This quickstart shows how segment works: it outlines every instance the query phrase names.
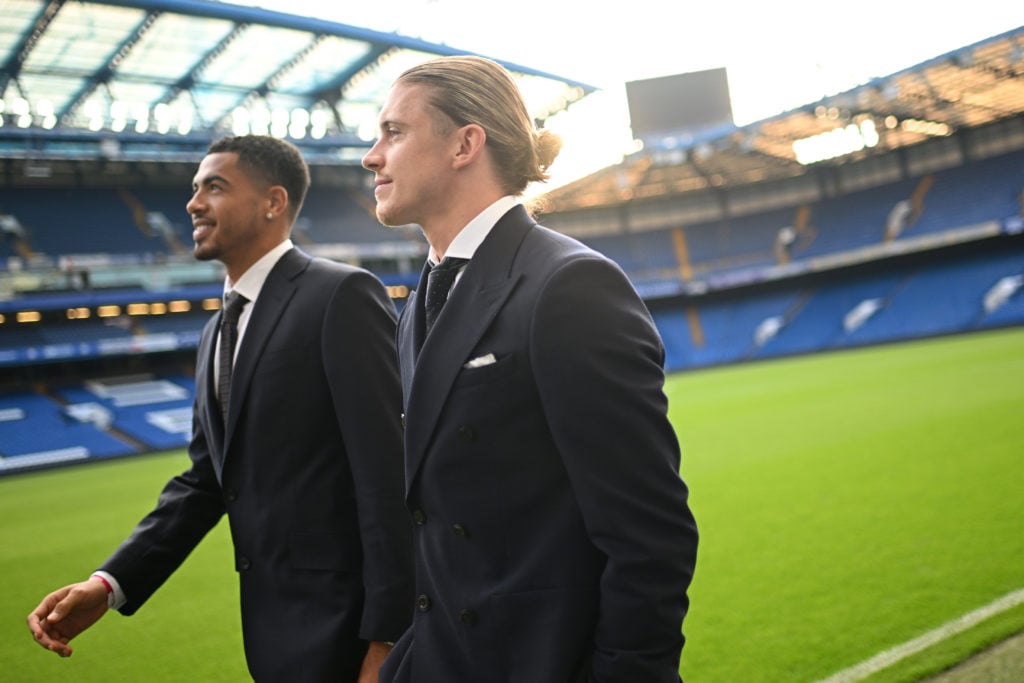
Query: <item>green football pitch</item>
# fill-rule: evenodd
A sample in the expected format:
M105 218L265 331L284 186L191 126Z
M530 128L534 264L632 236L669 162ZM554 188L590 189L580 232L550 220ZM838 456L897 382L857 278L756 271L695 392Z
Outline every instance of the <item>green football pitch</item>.
M666 387L683 452L683 466L701 536L681 670L688 683L821 680L950 623L1024 586L1024 329L1008 330L674 374ZM63 660L33 644L24 619L46 592L89 574L152 506L163 482L188 464L179 452L0 478L0 680L16 683L43 681L246 681L238 618L237 589L226 525L222 523L146 606L130 619L113 614L75 641L76 655ZM866 680L917 681L1024 627L1024 607L1017 605L900 660Z

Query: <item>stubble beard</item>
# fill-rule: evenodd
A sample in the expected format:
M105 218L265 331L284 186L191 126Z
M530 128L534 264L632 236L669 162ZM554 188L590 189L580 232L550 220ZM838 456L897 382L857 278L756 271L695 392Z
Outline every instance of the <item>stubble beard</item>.
M204 241L194 243L193 250L193 256L196 261L205 262L207 261L220 260L222 254L216 243L211 241L209 234Z

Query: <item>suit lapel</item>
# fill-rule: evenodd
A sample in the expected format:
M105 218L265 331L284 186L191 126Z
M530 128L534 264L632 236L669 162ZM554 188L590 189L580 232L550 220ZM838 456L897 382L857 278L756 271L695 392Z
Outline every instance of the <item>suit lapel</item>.
M403 390L403 407L407 409L416 360L423 343L424 333L424 313L418 291L425 291L427 275L430 269L429 265L425 263L417 290L412 291L407 299L398 323L397 339L398 345L400 370Z
M223 456L224 427L220 412L214 382L214 353L222 312L218 312L208 322L202 333L199 348L197 352L196 383L196 405L199 409L196 419L200 421L206 437L207 447L219 480L222 469Z
M476 252L452 293L431 333L426 339L417 358L414 349L403 346L403 361L412 354L415 369L407 385L406 482L408 492L420 467L447 396L456 377L472 351L514 289L520 275L511 271L518 247L533 223L522 207L516 207L508 212L495 226ZM413 322L416 322L417 311L413 311Z
M284 254L268 275L252 311L236 359L232 379L231 403L224 432L224 454L226 458L234 429L249 389L255 368L268 340L297 289L296 277L304 271L312 258L297 249L292 249Z

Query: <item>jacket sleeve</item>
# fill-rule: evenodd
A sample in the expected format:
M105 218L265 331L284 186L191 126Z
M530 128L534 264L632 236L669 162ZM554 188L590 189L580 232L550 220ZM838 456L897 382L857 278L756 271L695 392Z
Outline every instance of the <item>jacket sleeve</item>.
M647 309L621 270L607 259L589 255L562 266L551 275L537 301L530 334L535 379L553 438L564 463L590 539L607 558L600 584L599 619L594 633L592 681L678 681L679 659L684 640L680 630L688 607L687 591L696 563L697 529L688 504L688 489L679 475L680 452L676 434L667 417L668 402L664 393L663 346Z
M217 523L225 511L223 501L213 468L205 434L198 419L193 416L193 435L189 446L190 468L167 482L153 511L141 520L132 533L100 568L115 577L123 590L127 601L119 610L124 615L134 614L181 564L204 537Z
M369 273L360 272L347 276L333 295L323 326L323 363L353 476L364 563L363 569L365 600L360 635L367 640L396 641L411 621L413 600L412 543L411 521L404 504L404 474L401 414L402 404L395 343L395 308L382 284Z

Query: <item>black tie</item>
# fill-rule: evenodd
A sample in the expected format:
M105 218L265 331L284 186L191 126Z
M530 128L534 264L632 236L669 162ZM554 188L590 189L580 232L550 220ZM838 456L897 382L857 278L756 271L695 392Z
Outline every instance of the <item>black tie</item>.
M233 291L227 297L221 320L219 345L220 359L218 383L219 391L219 400L223 421L226 427L230 397L233 366L233 360L238 334L237 325L242 309L248 301L245 297Z
M467 263L469 259L454 257L445 257L441 262L432 268L428 274L426 297L424 304L425 316L425 332L429 333L446 301L459 270Z

